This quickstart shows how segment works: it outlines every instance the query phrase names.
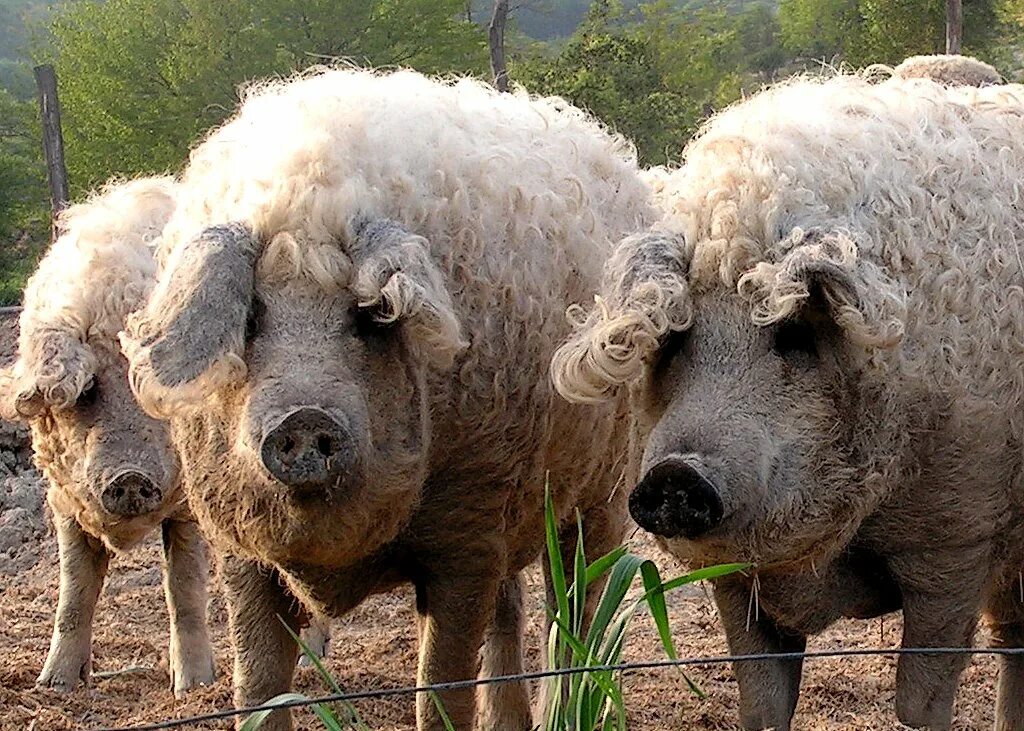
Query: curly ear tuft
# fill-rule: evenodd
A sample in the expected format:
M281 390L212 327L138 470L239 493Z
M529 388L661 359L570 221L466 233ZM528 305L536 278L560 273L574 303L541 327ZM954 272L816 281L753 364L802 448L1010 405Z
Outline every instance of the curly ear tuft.
M852 342L868 348L892 348L903 338L905 298L896 285L876 266L859 258L856 242L844 232L794 229L787 243L788 253L778 262L762 262L739 278L737 289L752 302L752 318L755 324L764 326L786 319L808 304L814 291L820 292L833 320L844 330Z
M5 418L31 419L37 417L47 408L69 409L94 379L97 365L94 352L75 333L46 323L27 321L23 313L22 335L19 339L19 356L13 367L4 375L3 394Z
M606 264L601 295L595 296L595 308L587 315L579 305L569 307L568 315L575 331L571 338L557 350L552 361L551 374L555 387L564 398L575 402L599 402L611 398L620 386L641 379L646 366L668 333L687 329L692 323L693 314L687 281L688 262L683 241L679 236L660 232L648 232L624 238Z
M468 347L442 274L432 259L427 240L408 231L394 221L380 219L355 223L351 255L356 267L352 288L358 299L358 307L375 309L375 320L381 323L402 322L406 341L418 355L439 369L446 370L452 367L455 359Z

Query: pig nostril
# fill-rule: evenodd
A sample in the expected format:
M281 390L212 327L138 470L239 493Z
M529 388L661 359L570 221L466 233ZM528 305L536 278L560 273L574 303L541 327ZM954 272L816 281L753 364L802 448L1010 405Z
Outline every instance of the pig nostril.
M287 454L292 452L296 448L296 443L294 439L290 436L286 436L282 443L282 448L283 452Z
M326 435L319 435L316 441L317 448L322 456L329 457L334 453L332 441L330 437Z
M114 499L120 500L124 498L125 494L125 490L122 486L117 486L114 491Z

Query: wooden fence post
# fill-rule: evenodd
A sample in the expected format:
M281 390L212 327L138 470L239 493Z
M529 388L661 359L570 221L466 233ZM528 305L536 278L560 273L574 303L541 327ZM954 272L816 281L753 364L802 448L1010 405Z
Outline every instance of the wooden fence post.
M961 53L963 30L963 15L962 0L947 0L946 53L955 55Z
M51 65L41 65L34 68L42 123L43 145L49 183L53 221L51 229L53 238L58 236L56 220L59 213L67 206L69 201L67 172L65 164L60 112L55 71Z
M491 22L489 26L489 42L492 72L495 86L499 92L508 92L508 78L505 57L505 50L504 46L506 25L509 9L509 0L495 0Z

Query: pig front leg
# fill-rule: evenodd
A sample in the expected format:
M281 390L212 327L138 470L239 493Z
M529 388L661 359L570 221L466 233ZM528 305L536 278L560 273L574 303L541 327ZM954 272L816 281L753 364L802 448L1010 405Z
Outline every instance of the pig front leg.
M986 610L986 619L992 635L991 644L992 648L1024 648L1024 573L1014 568L1009 569L1001 581L997 582L991 593ZM995 731L1024 731L1024 656L1000 656Z
M792 717L797 703L802 672L802 659L738 662L733 665L739 686L741 723L744 729L752 730L771 729L778 731L789 731ZM714 596L725 630L730 653L736 655L791 652L803 652L806 646L806 636L779 627L761 610L756 618L750 615L750 586L741 578L728 577L714 581Z
M162 533L164 556L164 587L170 621L170 646L169 657L171 689L178 698L191 688L211 684L216 676L206 614L208 566L205 543L196 524L190 521L165 520L162 525Z
M62 516L54 512L59 549L60 577L59 597L55 622L49 653L37 681L38 685L65 692L73 690L81 682L88 683L91 667L91 648L92 626L95 608L109 563L109 553L99 541L85 534L74 519Z
M946 554L936 552L891 558L890 564L903 592L903 647L970 647L977 625L984 589L989 575L978 567L986 566L991 547L986 544L977 547L959 548ZM923 655L902 655L898 660L896 702L898 719L907 726L941 731L950 728L954 701L960 675L969 662L970 656L965 654Z
M236 707L259 705L275 696L290 691L299 648L282 624L283 619L296 634L300 631L302 612L300 605L288 592L275 571L254 561L226 555L222 560L222 575L228 604L230 628L234 651L234 697ZM292 727L290 710L285 709L273 712L261 727L261 731L289 731ZM245 718L238 718L239 726Z
M989 609L989 623L992 633L992 648L1024 648L1024 582L1019 573L1010 584L997 594ZM1024 656L1000 656L1000 661L995 731L1024 731Z
M419 623L419 649L418 686L476 678L479 668L479 655L486 629L495 615L499 581L495 576L441 576L417 588L417 607ZM475 689L471 688L438 692L437 696L456 731L472 731L475 712ZM433 698L426 692L417 695L417 728L421 731L443 731L446 727Z
M501 583L498 593L494 618L486 633L481 654L482 662L481 677L498 677L523 673L522 637L524 625L522 581L518 573L507 578ZM506 683L483 685L479 690L479 715L478 728L488 731L528 731L532 725L528 688L525 682Z

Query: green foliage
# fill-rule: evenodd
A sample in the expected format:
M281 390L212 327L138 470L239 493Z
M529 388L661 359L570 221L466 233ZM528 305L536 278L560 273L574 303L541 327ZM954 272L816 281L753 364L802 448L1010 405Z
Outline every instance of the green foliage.
M69 176L75 193L89 189L112 176L177 170L182 164L189 146L207 129L223 120L235 106L237 85L252 79L276 75L338 58L373 66L406 65L429 72L482 71L487 58L481 29L456 17L463 0L222 0L84 0L59 8L50 27L53 47L46 52L55 59L63 105Z
M678 657L670 629L665 593L686 584L711 579L749 568L749 564L730 564L702 569L664 582L655 563L630 553L623 546L588 564L584 545L585 537L580 523L571 574L563 562L553 504L547 490L545 517L547 548L555 605L548 608L552 623L548 641L548 665L552 668L579 670L566 677L548 678L550 704L544 727L545 731L625 731L628 727L625 699L619 672L606 668L622 663L630 625L637 612L644 607L654 620L665 653L670 660ZM603 580L605 584L588 627L583 626L587 591ZM638 597L631 600L626 597L639 574L643 591ZM703 693L682 673L692 691L703 697Z
M641 161L651 165L678 159L683 146L698 125L712 111L736 99L746 86L755 86L783 60L772 49L776 47L773 17L759 5L735 14L721 6L705 7L697 11L679 10L666 0L641 5L637 15L605 2L596 3L584 24L553 59L535 55L516 60L510 76L533 92L561 96L585 108L636 142Z
M944 0L780 0L779 17L783 46L788 52L814 58L839 59L855 66L877 63L895 64L910 55L940 53L945 49L946 6ZM989 60L997 58L1010 37L1019 33L1024 16L1016 17L1012 9L1014 3L1024 7L1022 0L965 0L963 4L965 52Z
M11 304L18 301L24 281L34 264L48 235L48 202L45 184L45 169L41 157L38 126L35 115L35 105L31 102L20 101L4 89L0 89L0 304Z

